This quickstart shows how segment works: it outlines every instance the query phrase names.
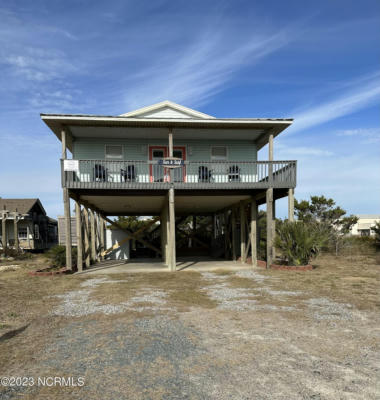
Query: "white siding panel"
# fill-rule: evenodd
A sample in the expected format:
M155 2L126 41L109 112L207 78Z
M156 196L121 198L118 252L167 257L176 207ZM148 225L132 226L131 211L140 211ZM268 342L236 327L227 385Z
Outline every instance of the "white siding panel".
M126 233L120 230L106 229L106 248L110 248L115 244L120 242L127 237ZM127 241L121 245L118 249L112 252L106 257L107 259L124 260L128 260L130 256L129 249L130 249L129 245L130 241Z

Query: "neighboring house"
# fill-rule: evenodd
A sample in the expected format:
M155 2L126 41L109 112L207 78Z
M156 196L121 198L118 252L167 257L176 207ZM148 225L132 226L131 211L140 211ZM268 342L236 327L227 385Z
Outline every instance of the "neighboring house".
M17 245L22 249L33 250L44 249L48 248L57 243L57 221L47 216L45 211L39 199L8 199L0 198L0 218L2 227L1 232L1 247L4 248L4 234L6 247L16 247ZM17 235L15 239L15 230Z
M75 200L79 227L78 238L80 246L91 247L91 257L93 261L99 259L99 249L103 249L105 245L95 232L96 221L103 221L110 216L147 215L159 218L161 226L160 238L154 246L147 240L144 245L159 254L172 271L176 269L176 239L178 232L178 222L186 216L211 216L214 242L222 246L224 257L235 260L240 256L243 263L250 256L256 261L257 221L257 206L267 204L267 257L270 264L274 255L272 240L274 234L275 200L288 196L289 218L293 220L294 190L296 183L296 161L274 161L273 156L273 143L275 137L292 124L292 119L252 118L217 118L168 101L160 103L118 116L89 115L41 114L42 119L62 143L61 178L63 190L67 234L70 234L70 198ZM268 160L258 161L258 151L268 144ZM70 246L67 242L67 265L71 268ZM199 232L194 229L194 240L200 242L195 236ZM71 152L73 158L68 158L67 149ZM85 255L86 266L90 262ZM77 257L82 257L83 252L79 252Z
M370 229L375 226L376 222L380 222L380 214L363 214L359 215L355 215L359 218L357 223L351 227L351 232L349 232L353 235L368 236L375 236L376 234Z

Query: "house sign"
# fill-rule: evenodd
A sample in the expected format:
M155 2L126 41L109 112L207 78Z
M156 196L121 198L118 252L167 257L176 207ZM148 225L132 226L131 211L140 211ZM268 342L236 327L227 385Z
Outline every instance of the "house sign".
M79 160L65 159L64 162L64 171L71 171L78 172L79 170Z
M158 164L168 168L176 168L180 167L184 165L184 160L179 158L169 157L165 158L160 160L158 160Z

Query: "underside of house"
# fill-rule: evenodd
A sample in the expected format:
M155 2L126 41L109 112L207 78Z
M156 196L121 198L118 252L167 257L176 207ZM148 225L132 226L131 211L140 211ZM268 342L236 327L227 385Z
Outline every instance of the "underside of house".
M167 101L161 103L119 116L67 115L41 114L41 117L62 143L61 175L64 198L66 225L67 267L71 268L70 198L75 201L77 227L78 269L100 260L117 247L105 250L104 229L106 222L117 227L112 216L151 216L154 220L141 231L127 232L125 240L132 240L148 251L151 256L160 257L170 270L175 271L177 255L195 256L201 254L246 262L249 257L256 264L258 233L257 224L259 204L267 204L266 244L268 265L272 263L275 210L275 200L289 196L289 219L293 219L293 197L296 184L296 161L273 161L273 142L275 137L293 122L289 119L218 119ZM257 161L257 151L268 143L268 161ZM68 158L68 150L72 153L72 158Z

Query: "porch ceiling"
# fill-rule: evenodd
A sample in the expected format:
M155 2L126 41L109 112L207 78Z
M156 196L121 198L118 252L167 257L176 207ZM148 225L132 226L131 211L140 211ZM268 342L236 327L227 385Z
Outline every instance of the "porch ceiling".
M145 128L139 127L88 127L70 126L70 131L74 138L106 138L129 139L168 139L168 128L155 128L149 127ZM256 141L266 131L263 129L226 129L186 128L175 128L173 131L174 140L205 140L209 139L226 140L234 139L237 140L249 140Z
M80 198L91 204L108 215L159 215L163 207L166 196L103 196L90 196L84 195Z
M96 207L108 215L159 215L163 208L167 197L163 195L148 196L144 195L138 196L105 196L83 195L79 198L85 201ZM210 196L201 195L197 196L191 195L181 195L175 196L175 211L176 215L190 214L203 214L215 212L237 203L241 200L249 199L250 196L245 194L234 194L236 195Z

